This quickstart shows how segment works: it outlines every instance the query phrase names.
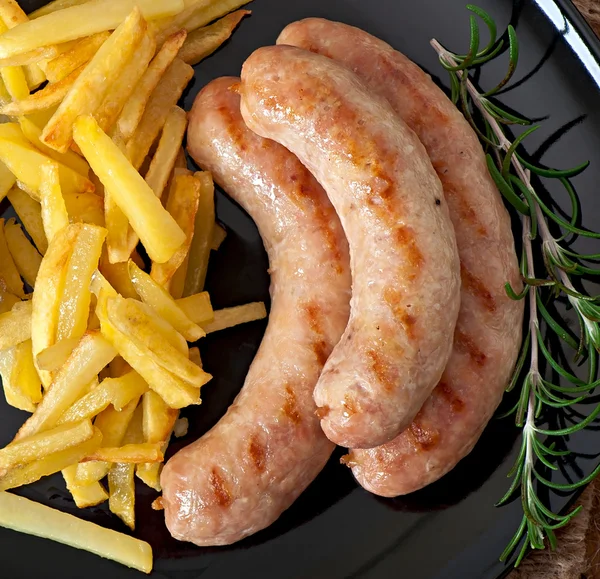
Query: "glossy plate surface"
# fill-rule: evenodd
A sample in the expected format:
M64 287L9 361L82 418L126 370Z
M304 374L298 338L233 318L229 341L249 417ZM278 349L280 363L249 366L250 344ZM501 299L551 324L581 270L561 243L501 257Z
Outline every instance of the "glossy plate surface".
M173 540L165 529L161 514L149 509L156 493L139 484L137 500L138 536L151 542L156 555L154 578L175 579L255 579L320 579L409 577L413 579L495 579L508 570L497 558L521 521L519 501L497 510L493 505L507 490L506 474L513 459L518 435L510 420L493 420L474 452L449 475L425 490L400 499L383 501L358 488L348 469L338 464L339 451L303 496L271 528L229 548L202 549ZM523 1L479 0L478 5L489 11L502 31L510 20L516 27L521 45L519 69L511 85L501 96L502 103L531 118L549 117L528 142L528 152L549 166L569 167L591 158L592 166L574 181L582 200L583 225L597 228L600 221L600 198L596 187L600 179L600 93L599 47L597 41L567 0L561 8L551 0ZM243 61L256 48L274 42L283 26L301 17L320 16L357 25L393 44L445 85L446 79L428 42L433 36L452 50L467 51L468 19L464 0L256 0L248 6L253 11L226 45L198 67L183 102L188 110L200 88L217 76L238 75ZM268 299L267 261L257 230L246 214L219 191L217 199L218 217L230 234L212 261L207 282L215 308ZM202 342L202 357L208 370L217 378L203 390L203 405L185 413L191 420L190 435L170 445L171 453L201 435L217 421L238 392L265 329L263 322L215 334ZM0 576L12 579L88 578L134 579L144 575L96 557L58 544L0 529ZM119 530L126 529L104 506L83 511L76 510L59 475L19 491L27 497ZM568 442L577 453L575 461L566 465L557 477L587 475L597 464L600 433L592 428ZM0 395L0 446L9 442L26 415L7 406ZM488 88L504 76L506 61L502 59L487 66L478 82ZM554 509L565 509L574 497L550 495ZM600 242L581 245L589 253L599 253ZM45 2L20 1L29 12Z

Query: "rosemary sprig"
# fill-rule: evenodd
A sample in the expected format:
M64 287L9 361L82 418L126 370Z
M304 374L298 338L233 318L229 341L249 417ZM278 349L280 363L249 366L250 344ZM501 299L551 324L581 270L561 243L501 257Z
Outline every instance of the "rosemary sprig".
M540 126L505 109L492 99L511 79L517 67L519 51L517 34L510 24L503 37L498 39L496 26L491 16L480 8L468 4L471 14L469 52L464 55L450 52L434 39L430 42L450 76L452 98L479 136L486 149L488 169L504 198L521 216L523 248L521 266L524 288L518 295L510 284L506 284L507 295L516 301L528 297L528 322L521 352L507 391L521 387L516 405L504 416L514 414L517 427L522 428L522 440L519 454L508 476L512 478L512 484L497 505L503 505L519 492L523 511L521 524L500 558L503 562L516 552L517 567L529 548L543 549L547 543L553 550L556 546L555 530L566 525L581 509L576 509L565 515L553 513L540 498L538 490L542 486L559 491L572 491L590 482L600 471L600 466L587 477L569 484L558 484L543 476L542 469L557 470L557 462L569 454L567 450L557 450L557 441L584 428L600 414L600 405L586 417L566 428L552 429L542 427L546 411L562 412L585 399L600 383L597 377L597 354L600 350L600 300L576 288L572 280L580 276L600 275L600 269L592 267L588 262L600 259L600 254L582 255L566 246L565 239L579 236L600 239L600 234L577 226L579 202L569 180L586 169L588 162L572 169L559 170L539 166L526 160L521 150L523 141ZM477 89L469 76L470 72L503 53L508 49L509 63L507 74L495 87L484 92ZM554 211L532 184L532 173L538 178L557 180L564 188L571 203L571 218L565 218ZM587 379L579 379L551 353L541 331L540 326L546 327L546 333L575 351L575 361L587 364ZM580 322L578 340L549 310L546 304L563 296ZM486 25L491 39L481 51L478 18ZM545 378L541 370L541 362L550 371L562 378L562 386ZM529 127L512 141L507 135L507 127L521 125ZM541 257L544 273L540 278L536 273L535 256ZM561 236L553 237L549 223ZM528 359L529 367L523 370Z

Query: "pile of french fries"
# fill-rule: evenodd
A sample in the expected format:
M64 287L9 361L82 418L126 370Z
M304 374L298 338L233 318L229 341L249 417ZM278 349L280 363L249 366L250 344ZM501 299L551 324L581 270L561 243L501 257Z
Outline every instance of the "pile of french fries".
M192 66L217 49L230 35L248 11L237 9L249 0L56 0L27 17L14 0L0 0L0 113L6 117L0 128L0 202L5 196L20 220L0 218L0 374L7 403L30 414L11 443L0 451L0 525L82 547L149 573L153 556L148 545L4 492L60 471L77 506L84 508L108 501L110 510L134 530L134 477L160 492L160 471L171 433L185 434L185 423L179 416L180 409L200 403L200 388L212 378L203 369L198 348L190 345L208 333L267 316L262 302L214 311L204 285L211 250L217 250L226 233L215 221L213 182L210 173L188 171L182 146L187 124L186 114L177 104L193 74Z

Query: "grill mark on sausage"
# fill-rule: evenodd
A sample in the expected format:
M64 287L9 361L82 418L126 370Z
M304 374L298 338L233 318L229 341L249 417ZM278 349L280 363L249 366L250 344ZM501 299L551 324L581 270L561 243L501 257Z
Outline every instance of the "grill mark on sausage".
M470 272L461 261L461 274L462 288L481 301L484 307L491 313L495 312L497 307L495 298L490 292L483 281Z
M249 456L258 472L261 473L265 470L266 456L266 449L264 445L260 442L256 434L253 434L250 439L248 448L248 452Z
M485 365L487 359L486 355L482 352L471 338L466 334L459 330L455 330L455 339L454 344L459 350L469 355L469 356L477 366L481 366Z
M428 429L420 425L416 419L415 419L408 430L414 442L419 446L421 450L426 451L432 450L434 448L438 445L440 436L438 431L434 429Z
M383 293L383 298L392 311L394 318L402 325L407 337L411 340L417 339L417 330L416 326L418 319L416 316L409 312L407 308L403 306L404 296L402 292L390 286L385 289Z
M396 242L406 250L406 258L410 273L408 274L410 279L414 279L424 262L424 258L416 243L414 234L412 228L405 226L398 226L394 233Z
M226 507L232 504L233 499L225 481L217 469L213 467L209 479L209 483L213 494L218 504L223 507Z
M298 424L303 420L297 406L297 402L295 394L289 383L284 386L285 398L284 403L282 409L284 415L290 419L293 423Z
M344 414L349 417L355 414L359 409L356 404L356 401L352 399L348 393L344 397L344 398L342 403L345 409Z
M455 413L459 413L463 411L465 406L464 402L454 391L450 385L441 380L435 390L441 395L450 406L451 410Z
M312 347L318 362L320 366L324 366L329 356L329 348L324 340L320 340L313 342Z
M394 388L396 383L390 367L387 361L382 357L378 351L374 349L369 349L366 353L367 358L369 358L371 362L371 369L385 390L390 391Z

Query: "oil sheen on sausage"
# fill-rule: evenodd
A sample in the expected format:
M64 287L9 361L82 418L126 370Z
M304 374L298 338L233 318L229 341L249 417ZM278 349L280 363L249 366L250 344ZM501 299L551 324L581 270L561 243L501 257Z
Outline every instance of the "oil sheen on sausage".
M449 357L459 305L459 264L455 238L442 189L425 150L414 133L399 119L385 99L372 94L354 74L330 59L288 46L260 48L249 57L242 70L242 114L248 126L262 136L276 140L298 156L324 187L342 222L350 247L353 286L349 326L328 360L314 392L324 433L341 446L367 448L388 442L409 425L437 383Z
M213 81L199 93L191 112L188 133L188 151L202 168L211 171L217 183L254 218L269 256L272 304L268 327L241 391L224 417L209 432L169 460L161 476L166 523L173 537L202 545L221 545L233 543L273 523L292 503L324 467L334 447L321 431L312 394L321 369L348 322L351 284L348 249L340 222L323 189L297 158L279 144L259 137L247 129L240 115L238 94L229 90L240 79L224 78Z
M403 120L415 131L424 145L441 180L456 234L461 264L462 287L460 312L455 334L452 355L440 382L410 427L393 441L378 448L352 451L347 460L360 484L370 491L383 496L397 496L417 490L436 480L454 467L473 447L500 401L516 360L521 339L523 304L508 299L503 286L508 281L518 290L521 284L509 217L496 188L488 173L483 152L477 137L458 109L419 67L387 44L363 31L343 24L315 18L290 24L279 37L278 43L293 45L327 56L348 66L375 92L385 97Z

